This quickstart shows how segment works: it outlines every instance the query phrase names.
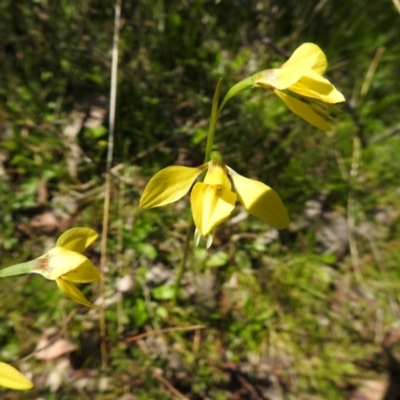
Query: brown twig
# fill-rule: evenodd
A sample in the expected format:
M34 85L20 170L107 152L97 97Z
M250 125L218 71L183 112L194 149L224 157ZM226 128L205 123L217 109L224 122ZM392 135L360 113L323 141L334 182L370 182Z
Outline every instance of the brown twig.
M156 371L153 372L153 377L158 380L170 390L172 394L180 400L188 400L188 398L181 393L170 384L161 374Z
M235 374L240 382L241 384L249 394L253 400L263 400L263 398L259 395L257 391L250 383L245 377L238 372L235 373Z
M237 365L230 361L227 361L223 366L223 368L227 369L233 372L236 378L247 392L250 396L252 400L263 400L263 399L254 387L243 375L240 370L239 370Z
M201 331L200 329L196 329L195 332L193 339L192 353L195 355L196 355L200 347L201 335Z
M203 325L192 325L194 326L184 327L174 327L151 331L137 335L130 337L126 338L124 342L133 342L144 338L150 336L157 335L161 333L164 333L176 331L190 331L194 330L203 329L207 327Z

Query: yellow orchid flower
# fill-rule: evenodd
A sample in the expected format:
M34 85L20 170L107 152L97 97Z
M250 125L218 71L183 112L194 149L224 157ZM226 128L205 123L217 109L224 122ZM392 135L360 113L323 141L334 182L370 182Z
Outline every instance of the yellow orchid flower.
M80 227L70 229L62 234L57 241L55 246L42 256L34 260L25 263L19 264L0 270L0 277L14 276L29 273L36 273L41 275L50 280L55 280L60 290L65 294L76 302L92 308L99 308L88 301L74 283L86 283L98 281L100 277L98 270L87 257L82 254L85 249L99 236L93 229Z
M33 383L12 366L6 363L0 362L0 386L16 390L27 390L33 388Z
M327 69L327 60L325 55L321 49L316 45L312 43L305 43L297 48L287 62L283 64L280 68L265 70L252 76L253 86L266 88L272 90L285 104L291 111L305 120L314 126L323 130L330 130L331 128L326 120L332 119L326 111L339 111L333 104L345 101L344 96L326 79L321 76ZM283 92L285 89L298 95L300 99L297 98L288 93Z
M215 229L218 225L227 219L233 211L236 201L240 201L249 213L270 225L279 229L287 228L289 224L288 214L278 194L272 189L263 183L241 176L229 167L225 165L219 153L213 151L210 161L198 167L170 166L158 172L148 183L141 198L140 205L144 208L150 208L165 205L178 200L188 193L194 182L203 171L208 169L203 182L197 182L192 189L190 199L193 218L196 226L195 241L197 246L201 237L207 237L207 249L211 245Z

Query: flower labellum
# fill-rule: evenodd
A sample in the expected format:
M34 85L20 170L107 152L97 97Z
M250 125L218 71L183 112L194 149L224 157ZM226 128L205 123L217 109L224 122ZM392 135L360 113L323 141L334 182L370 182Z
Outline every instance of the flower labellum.
M41 275L50 280L55 280L60 290L65 294L76 302L92 308L99 308L87 300L79 289L75 285L75 283L87 283L97 281L100 279L99 271L86 256L81 253L95 240L97 239L98 235L93 229L80 227L70 229L63 233L57 241L55 246L42 256L34 260L19 264L0 270L0 277L6 277L30 273L36 273Z
M196 228L195 241L197 246L201 237L207 238L207 249L211 245L216 227L229 217L238 201L244 206L249 213L277 229L283 229L289 227L289 219L288 214L279 196L273 189L262 183L242 176L224 164L221 155L217 152L212 152L210 161L198 167L171 166L159 171L148 183L141 198L140 205L144 208L151 208L171 203L178 200L188 193L193 184L194 184L190 197L192 214ZM194 183L199 175L207 168L207 172L203 182Z
M305 43L297 48L287 62L279 68L266 70L255 74L252 78L254 87L261 87L272 90L285 104L292 112L299 116L312 125L318 128L326 131L332 129L326 120L332 120L328 112L336 112L340 111L333 104L346 101L344 97L327 79L321 76L327 70L327 63L326 56L318 46L312 43ZM283 92L287 89L291 93ZM294 93L297 97L290 94Z

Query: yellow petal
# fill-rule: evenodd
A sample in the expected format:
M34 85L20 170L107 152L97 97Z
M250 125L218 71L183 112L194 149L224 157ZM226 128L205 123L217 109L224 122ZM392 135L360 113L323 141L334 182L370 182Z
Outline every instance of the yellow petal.
M86 248L97 239L98 235L97 232L92 229L83 227L76 227L68 230L61 235L57 241L56 246L64 247L66 249L80 253L83 253Z
M203 237L208 235L217 226L229 217L235 205L236 199L235 193L225 187L206 184L198 181L192 190L191 195L191 208L195 224L198 230Z
M297 49L295 51L286 63L285 63L280 67L282 68L267 70L255 75L255 84L261 86L269 86L281 90L285 89L299 81L302 76L313 69L317 72L323 73L325 71L327 64L325 55L317 45L310 43L305 43Z
M316 98L322 101L329 103L336 103L345 101L344 97L328 80L315 73L312 71L303 76L300 81L296 83L288 88L291 91L299 94L306 97Z
M88 258L86 261L77 268L72 270L61 276L62 279L65 280L76 283L87 283L101 280L100 279L100 275L98 270Z
M69 297L76 302L85 306L98 309L102 308L91 303L87 300L79 289L73 284L63 280L64 279L60 278L55 280L59 288L65 295Z
M326 103L333 104L345 101L344 96L331 84L331 91L326 94L312 89L316 89L315 85L313 86L309 84L306 87L302 80L289 87L289 90L300 95L301 96L309 98L317 99L321 101Z
M297 82L305 73L311 69L315 62L316 56L310 56L310 57L300 60L296 63L291 64L286 67L282 66L281 68L266 70L258 73L253 76L253 81L255 86L259 86L269 88L276 88L281 90L286 89L290 86Z
M256 74L252 77L253 85L282 90L286 89L297 82L306 74L311 74L322 75L325 71L327 67L327 63L326 56L318 46L312 43L305 43L295 50L291 57L280 68L267 70L261 72Z
M19 390L27 390L33 388L33 383L29 380L16 369L10 365L2 362L0 362L0 386L12 389Z
M299 116L312 125L320 129L327 131L331 130L331 128L327 122L316 113L312 109L310 106L303 102L278 90L273 91L285 104L292 112Z
M296 86L300 86L304 91L309 91L312 93L309 97L322 96L320 95L327 96L332 92L334 88L332 84L326 79L318 75L319 79L314 79L308 75L304 75L300 80L300 81L289 87L289 91L290 90L297 93L295 89Z
M327 60L325 55L321 49L316 44L310 43L304 43L295 50L289 59L286 63L282 65L282 68L291 67L296 64L300 63L305 59L309 59L313 58L314 62L311 68L317 73L321 75L326 71L327 67Z
M228 167L230 176L232 177L237 195L239 200L250 214L258 218L269 225L276 228L281 229L287 228L290 222L286 209L277 193L272 189L261 182L244 177L236 173L235 171Z
M232 185L229 180L227 170L225 165L221 160L221 163L216 162L210 161L208 170L206 175L204 179L205 184L221 186L226 188L230 190Z
M321 98L322 101L333 104L346 101L346 100L342 93L338 91L334 86L333 89L327 96L322 95Z
M170 166L160 171L150 180L145 189L140 201L140 206L144 208L150 208L168 204L178 200L187 194L197 177L207 168L208 163L195 168L180 166Z
M58 247L56 246L43 256L35 260L35 266L32 271L32 273L37 273L42 275L49 280L53 280L77 268L82 265L88 260L87 257L74 251L68 250L63 247Z

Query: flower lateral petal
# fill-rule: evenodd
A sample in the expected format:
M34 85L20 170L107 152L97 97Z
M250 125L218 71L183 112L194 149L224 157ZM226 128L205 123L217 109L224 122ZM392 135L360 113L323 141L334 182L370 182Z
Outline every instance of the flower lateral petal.
M65 232L59 237L57 241L56 246L62 247L66 249L80 253L83 253L86 248L95 241L98 237L97 232L92 229L83 227L78 227L70 229Z
M100 280L100 275L99 271L88 258L86 261L77 268L72 270L61 276L62 279L70 282L77 283L88 283Z
M76 302L90 308L100 309L101 307L93 304L89 302L78 288L72 283L70 283L66 281L61 278L55 280L60 290L67 296Z
M315 112L313 110L310 106L305 103L278 90L273 91L284 103L292 112L305 120L305 121L318 128L325 131L330 131L331 129L330 125L320 116Z
M344 97L328 80L317 74L312 71L308 71L299 81L288 88L291 91L297 93L302 96L314 98L318 99L324 102L333 104L346 101Z
M268 186L261 182L244 177L240 175L230 168L228 166L230 176L232 177L237 195L239 200L250 214L256 217L269 225L278 229L283 229L288 227L290 222L287 211L277 192L276 192Z
M0 362L0 386L16 390L29 390L34 386L32 382L23 375L16 369L10 365L2 362Z
M228 218L232 212L234 208L236 200L236 194L225 187L215 185L211 185L198 181L192 190L191 195L191 205L193 217L196 227L202 236L204 237L211 233L213 229Z
M155 175L151 179L147 185L142 195L140 202L140 206L144 208L149 208L161 206L174 202L178 200L188 193L195 180L207 167L209 163L207 163L198 167L170 166L160 171Z

